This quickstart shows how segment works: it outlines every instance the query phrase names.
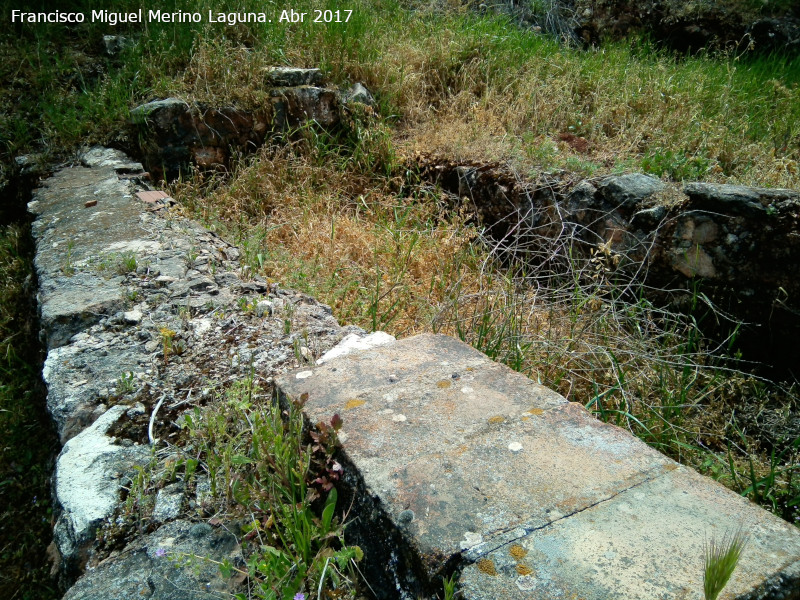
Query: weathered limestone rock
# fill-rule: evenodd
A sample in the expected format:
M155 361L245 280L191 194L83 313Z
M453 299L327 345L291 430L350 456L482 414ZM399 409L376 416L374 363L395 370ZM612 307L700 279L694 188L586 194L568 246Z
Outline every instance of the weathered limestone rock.
M349 354L352 352L366 350L394 342L396 338L382 331L377 331L364 336L360 336L356 334L350 334L346 336L333 348L325 353L317 360L317 364L320 365L335 358Z
M126 373L130 373L140 381L152 367L151 356L140 337L105 331L92 335L83 332L73 336L71 344L50 350L43 368L43 378L48 387L47 407L63 444L71 438L93 422L106 399L115 394L121 378Z
M344 99L345 103L360 103L365 105L374 107L376 104L374 97L364 85L360 83L354 83L344 95Z
M627 209L639 206L654 194L664 190L666 186L660 179L647 175L635 173L619 176L606 177L597 184L597 189L602 199L610 205Z
M322 84L323 78L321 71L315 67L309 69L290 67L271 67L266 69L265 74L265 81L268 86L281 87L306 86L318 86Z
M169 98L161 100L153 101L137 107L130 111L131 122L136 125L149 125L154 126L161 130L168 130L191 108L189 104L182 100L175 98Z
M158 491L152 516L153 520L160 523L163 523L175 520L180 516L182 505L185 497L183 482L179 482Z
M776 216L788 213L793 210L797 210L800 199L800 193L791 190L747 187L743 186L695 182L686 184L683 190L691 201L691 207L695 210L719 211L724 213L756 217L761 217L769 213Z
M416 598L440 591L440 578L460 570L461 597L469 600L580 598L602 600L610 598L701 598L703 549L707 539L746 526L751 542L725 593L728 599L800 598L800 531L719 484L675 463L620 428L598 422L581 406L492 361L471 347L447 336L422 335L326 361L324 365L280 376L275 382L284 394L293 398L308 394L304 408L311 422L328 422L335 413L341 415L344 477L340 495L350 508L347 541L361 545L367 558L361 568L378 598Z
M126 48L133 45L134 41L128 37L120 35L103 35L103 44L107 55L112 57L117 55Z
M54 492L62 509L55 526L55 540L63 561L73 569L81 559L84 549L93 542L95 533L99 525L113 515L119 501L119 487L126 482L124 475L136 465L144 464L150 456L150 450L142 446L122 446L116 444L114 439L108 436L108 431L129 408L118 405L107 410L90 426L65 444L57 460L54 478Z
M213 528L206 524L181 520L168 523L151 534L132 543L120 556L107 560L80 579L64 596L64 600L129 600L142 598L157 600L214 600L232 595L241 580L235 577L226 581L221 575L217 563L227 560L234 565L242 566L241 550L234 535L222 528ZM194 557L193 565L185 565Z

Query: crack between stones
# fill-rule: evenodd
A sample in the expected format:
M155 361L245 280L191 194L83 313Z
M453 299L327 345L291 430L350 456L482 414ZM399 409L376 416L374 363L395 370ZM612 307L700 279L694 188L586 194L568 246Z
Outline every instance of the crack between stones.
M504 530L493 535L491 539L482 544L491 544L478 552L471 552L472 548L462 552L459 567L473 563L501 547L521 539L536 531L540 530L572 517L592 508L612 500L618 496L642 485L658 479L675 470L661 467L661 472L649 474L641 481L632 484L602 499L539 526L529 527L522 525ZM504 537L518 530L524 530L521 534L509 537Z

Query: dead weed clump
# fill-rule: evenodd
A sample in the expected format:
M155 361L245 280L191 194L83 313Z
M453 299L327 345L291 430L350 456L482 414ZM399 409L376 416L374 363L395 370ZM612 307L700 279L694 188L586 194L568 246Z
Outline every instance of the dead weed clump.
M340 319L373 329L384 328L406 335L427 329L432 306L441 303L448 290L476 270L477 257L470 243L478 235L465 210L450 212L434 190L419 189L406 196L392 192L403 185L398 181L368 178L338 165L335 155L318 164L290 148L263 150L257 159L245 161L228 182L204 181L201 176L175 187L174 193L189 211L229 233L241 246L246 260L266 276L307 292L332 305Z

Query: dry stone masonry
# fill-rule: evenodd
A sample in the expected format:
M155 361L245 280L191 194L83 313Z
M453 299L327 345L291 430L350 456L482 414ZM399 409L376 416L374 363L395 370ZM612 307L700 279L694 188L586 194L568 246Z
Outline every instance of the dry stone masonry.
M800 279L794 275L800 271L800 195L797 191L692 182L684 185L670 184L645 174L612 175L591 180L576 180L565 174L540 174L535 178L523 178L502 164L456 163L421 154L414 163L423 178L438 185L460 202L466 198L491 235L507 244L533 248L543 244L547 257L556 239L576 253L587 256L601 248L621 259L614 267L621 272L636 273L646 285L644 292L658 305L673 303L681 309L688 304L695 285L722 310L747 324L739 333L739 341L749 359L764 362L795 373L800 360L800 349L796 342L800 332ZM728 330L706 333L727 335Z
M327 306L248 274L239 262L239 251L210 231L169 211L172 199L146 189L142 166L115 150L96 148L84 154L81 163L61 169L35 192L28 209L36 215L34 226L42 333L48 349L43 375L48 388L47 404L64 446L57 460L53 488L58 511L54 544L63 581L71 581L86 571L65 597L70 599L215 598L227 585L214 569L177 569L155 553L159 550L240 561L241 553L235 538L220 528L185 520L186 513L203 514L204 498L189 497L178 487L160 489L148 534L110 553L99 548L97 535L113 533L115 516L136 467L150 463L155 448L167 452L180 411L212 401L215 390L254 373L265 387L275 374L320 356L348 334L364 334L357 328L340 328ZM151 435L163 443L150 444Z
M800 599L800 531L736 494L657 453L625 431L593 419L586 410L450 337L425 335L396 342L389 336L340 327L326 305L248 274L239 262L239 251L213 233L177 214L168 195L146 188L142 166L115 150L95 148L48 179L32 200L42 331L48 350L44 371L50 410L64 445L58 458L53 486L58 513L54 544L63 580L73 582L64 599L209 599L233 591L210 561L190 569L164 559L164 554L195 555L243 564L235 527L222 527L205 512L210 487L201 481L191 494L178 482L159 490L151 519L136 536L108 545L134 471L156 458L167 458L181 412L213 401L215 390L253 373L266 386L274 379L283 395L297 397L308 392L307 417L312 424L342 414L343 505L351 506L346 536L365 550L363 573L379 598L415 598L439 593L443 576L458 573L464 599L627 598L701 598L703 542L745 524L751 541L728 590L730 599ZM654 182L635 180L630 185L658 187Z
M355 103L373 105L375 100L363 85L357 83L344 92L323 85L323 76L319 69L304 69L273 66L264 73L264 84L267 90L268 101L258 110L245 110L234 107L215 108L171 98L150 102L131 110L131 120L142 143L141 148L145 165L156 178L172 177L191 164L204 168L222 168L229 164L232 152L251 152L265 143L270 136L288 131L310 122L322 128L329 129L339 124L347 107Z

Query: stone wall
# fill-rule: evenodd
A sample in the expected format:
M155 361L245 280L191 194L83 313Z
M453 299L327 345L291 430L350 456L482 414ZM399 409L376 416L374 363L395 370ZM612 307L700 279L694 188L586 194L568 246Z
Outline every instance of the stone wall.
M34 193L28 209L37 216L33 225L43 340L48 351L43 374L48 390L47 403L63 445L56 464L53 486L57 516L53 549L62 584L70 586L65 599L214 598L229 587L216 568L179 569L155 553L161 550L241 561L237 539L226 530L186 519L207 509L207 500L176 485L159 490L152 521L136 537L108 544L118 528L120 509L135 468L150 463L155 452L168 453L181 412L215 401L218 390L251 374L267 390L276 374L313 361L349 333L364 333L357 328L341 328L326 305L250 274L239 262L239 251L212 232L170 210L173 201L163 193L148 191L142 166L116 150L96 148L84 154L81 164L59 170Z
M679 0L575 0L561 3L569 6L574 19L576 33L586 41L612 40L634 35L645 35L679 51L697 51L703 48L718 48L735 47L740 51L750 46L758 52L797 52L800 48L800 6L776 2L749 2L745 0L727 0L723 1L697 0L690 2Z
M273 135L289 133L308 123L329 130L340 124L345 118L348 106L355 102L370 104L375 102L367 90L358 83L345 91L322 85L323 79L320 69L307 69L275 67L265 73L265 89L268 100L260 108L248 110L236 107L212 107L199 104L190 104L180 99L170 98L154 101L131 110L131 119L144 164L156 179L171 178L190 165L206 168L227 168L233 154L251 152L261 146Z
M277 381L282 391L294 396L311 384L310 419L317 410L365 409L346 414L344 496L351 495L355 526L347 531L371 553L363 567L382 597L409 598L436 592L441 577L462 566L465 598L498 598L498 587L521 590L519 565L508 561L505 545L515 542L538 552L539 536L568 521L547 509L541 523L535 513L561 493L552 487L568 469L557 467L540 481L546 460L533 456L534 468L517 469L510 461L481 464L497 453L519 453L537 447L551 460L572 460L575 450L594 443L613 453L620 468L633 469L646 457L645 484L649 485L656 464L660 488L649 496L653 510L676 507L673 517L652 516L649 523L694 522L691 555L698 558L703 524L765 520L736 597L777 598L796 585L796 530L720 486L676 466L621 430L594 421L587 412L454 340L439 335L407 340L375 353L313 365L348 334L365 335L359 328L340 327L325 304L252 275L239 263L239 250L198 224L181 217L167 194L149 189L143 166L115 150L96 148L84 154L81 164L60 169L35 192L28 209L37 216L33 226L43 339L48 351L43 375L48 387L47 404L64 447L57 460L53 486L57 516L52 549L68 600L151 598L209 600L234 591L237 581L224 579L210 560L191 567L164 560L164 555L195 555L242 566L237 525L210 518L210 484L202 478L190 490L180 480L158 490L151 517L136 531L124 531L123 507L135 472L155 459L168 460L182 413L218 400L218 390L251 375L267 390ZM699 184L686 186L687 198L671 206L661 202L667 184L644 175L627 175L567 186L532 186L498 167L420 165L421 171L461 196L472 197L482 218L509 214L509 201L542 206L536 217L543 230L560 228L590 248L600 241L631 257L648 246L641 261L660 260L674 277L741 277L746 285L793 285L780 277L781 267L796 259L797 193ZM773 226L752 244L778 240L783 262L774 268L743 271L742 257L753 253L747 227L774 217ZM603 487L594 473L580 471L589 508L574 505L576 492L570 488L557 508L578 516L612 504L594 498ZM644 519L643 534L624 530L649 550L666 547L672 557L686 549L666 545L674 537L666 524L658 544L649 543L653 527ZM576 586L573 570L543 555L551 586ZM778 568L768 558L792 535L791 561ZM640 484L638 475L610 494L618 504ZM687 559L678 558L665 586L681 583ZM564 452L553 452L553 430L569 429ZM495 518L513 498L512 523L497 523ZM465 432L481 431L488 441L466 443ZM642 563L643 572L665 559L649 555ZM375 453L374 445L392 442L407 445ZM744 252L723 263L720 248ZM605 465L613 461L593 450L586 455ZM683 485L698 496L685 507ZM469 490L475 506L462 507L464 490ZM442 425L456 417L467 420L449 430ZM391 473L376 467L381 461L396 462ZM378 546L369 546L379 529L386 534ZM601 555L591 550L581 554L580 562ZM522 474L537 484L514 485ZM631 457L620 459L621 438ZM619 534L611 525L603 539ZM593 526L577 523L580 535ZM526 574L525 586L539 584ZM728 510L720 517L720 497Z
M494 238L527 249L536 261L536 245L553 249L553 239L585 257L600 251L613 259L612 270L640 276L650 298L661 305L671 304L680 310L689 306L695 285L722 311L749 324L741 330L739 340L749 357L785 369L795 369L800 362L800 350L795 342L800 333L800 280L795 275L800 269L800 193L792 190L759 188L691 182L684 185L667 183L651 176L637 173L586 180L565 179L542 174L538 179L524 179L504 165L445 161L423 155L417 158L415 166L423 180L437 184L452 195L456 203L466 199ZM726 335L733 322L727 321L716 331L710 329L707 333ZM554 261L552 251L540 253Z

